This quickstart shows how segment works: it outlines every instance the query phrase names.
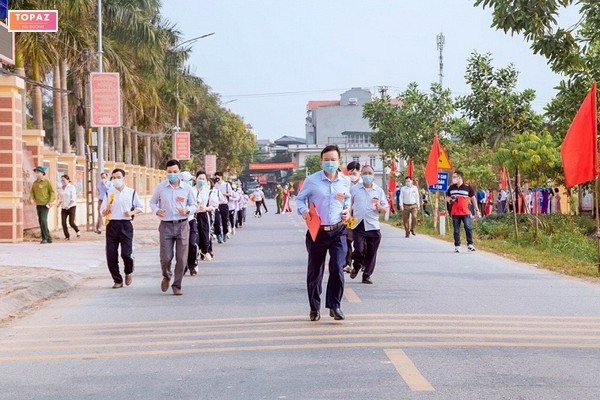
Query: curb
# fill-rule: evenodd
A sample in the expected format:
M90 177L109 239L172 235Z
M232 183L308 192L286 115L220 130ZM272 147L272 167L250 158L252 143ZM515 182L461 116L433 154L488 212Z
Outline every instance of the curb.
M39 282L35 282L29 286L19 285L15 287L8 293L0 297L0 323L15 318L25 311L34 307L40 303L48 299L74 287L82 279L80 275L68 271L50 270L46 270L51 272L48 277Z

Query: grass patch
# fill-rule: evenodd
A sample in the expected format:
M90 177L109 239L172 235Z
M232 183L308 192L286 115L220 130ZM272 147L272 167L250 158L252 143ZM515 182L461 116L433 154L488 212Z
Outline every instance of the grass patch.
M473 224L475 247L492 252L499 255L571 276L583 277L600 278L597 265L598 261L596 231L595 221L588 216L576 216L557 214L539 216L537 238L535 234L535 215L518 215L519 239L515 239L514 219L512 213L503 215L491 215L481 219L475 219ZM442 236L433 229L433 217L422 218L420 214L417 230L421 233L429 235L449 242L453 242L451 222L446 228L446 235ZM392 226L403 227L401 215L391 215L389 222ZM464 242L464 230L461 226L461 235Z

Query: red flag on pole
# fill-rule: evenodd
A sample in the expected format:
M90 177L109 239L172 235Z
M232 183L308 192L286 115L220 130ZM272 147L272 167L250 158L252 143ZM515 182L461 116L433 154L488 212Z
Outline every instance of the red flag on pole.
M500 188L503 189L507 189L508 185L507 171L506 167L503 167L501 173L501 183Z
M425 170L425 179L428 186L434 185L438 183L438 161L440 154L440 146L437 134L434 137L434 138L428 159Z
M409 160L407 168L407 176L413 177L414 173L414 162L411 160Z
M561 156L564 170L565 182L567 187L571 187L595 179L598 174L597 126L597 109L596 82L594 82L591 89L579 109L566 135L561 148Z
M390 172L391 171L388 183L388 190L392 193L394 193L396 189L396 175L397 169L396 160L392 160L390 168Z

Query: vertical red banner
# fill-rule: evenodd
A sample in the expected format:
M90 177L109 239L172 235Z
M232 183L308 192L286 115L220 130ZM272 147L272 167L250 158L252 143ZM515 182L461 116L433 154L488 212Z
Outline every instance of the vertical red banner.
M176 132L174 135L175 140L173 145L174 147L174 158L178 160L189 160L191 151L190 140L190 132Z
M121 112L121 101L120 78L118 73L97 73L90 73L91 115L90 122L92 127L119 127L122 125Z

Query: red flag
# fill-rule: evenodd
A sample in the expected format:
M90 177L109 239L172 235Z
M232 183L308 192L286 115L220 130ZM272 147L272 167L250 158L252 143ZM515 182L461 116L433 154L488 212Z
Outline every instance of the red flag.
M501 173L501 183L500 188L503 189L507 189L508 183L507 172L506 167L503 167Z
M412 160L409 160L407 168L407 176L413 177L414 173L414 164Z
M440 146L437 134L434 137L434 138L428 159L425 170L425 179L428 186L434 185L438 183L438 161L440 154Z
M391 171L388 183L388 189L390 193L394 194L396 190L396 176L397 168L396 161L392 160L390 168L390 172Z
M562 144L561 151L561 156L564 170L565 182L567 187L571 187L595 179L598 174L597 126L597 109L596 82L594 82L592 87L575 116Z

